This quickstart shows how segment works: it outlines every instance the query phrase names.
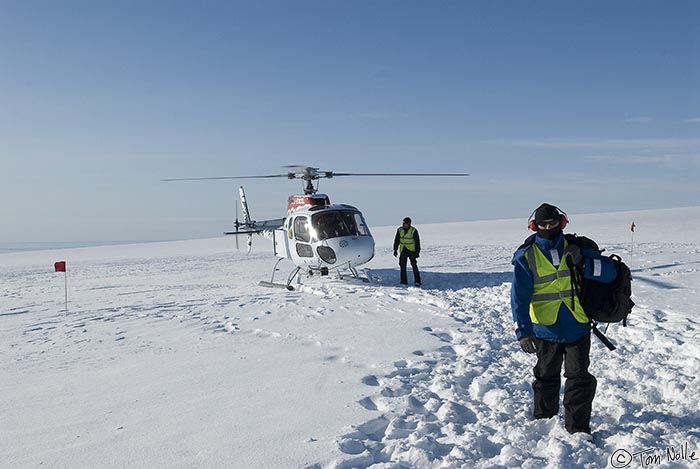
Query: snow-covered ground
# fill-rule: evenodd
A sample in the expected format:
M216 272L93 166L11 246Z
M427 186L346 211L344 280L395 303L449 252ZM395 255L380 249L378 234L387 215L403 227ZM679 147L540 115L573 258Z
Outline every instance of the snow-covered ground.
M369 265L377 282L367 285L312 277L296 292L263 288L256 283L269 277L274 260L267 240L255 238L253 253L236 252L232 238L5 254L0 256L0 467L236 467L244 468L565 467L700 467L700 324L698 290L700 282L700 208L573 216L568 230L594 238L611 253L619 253L633 269L636 305L628 328L613 324L607 334L620 347L612 353L593 340L592 371L599 381L592 420L593 443L565 433L561 415L548 420L531 420L531 385L534 356L523 354L514 338L509 302L512 252L528 234L524 219L425 225L416 220L424 246L420 260L425 285L421 289L398 287L398 269L390 248L395 227L376 228L377 256ZM69 312L63 312L64 274L52 272L54 261L68 262ZM632 259L630 222L637 223Z

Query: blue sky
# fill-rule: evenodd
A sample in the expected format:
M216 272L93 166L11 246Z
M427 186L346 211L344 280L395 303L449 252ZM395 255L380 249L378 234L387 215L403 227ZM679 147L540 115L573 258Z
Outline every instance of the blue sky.
M340 172L468 172L473 176L459 180L415 179L334 179L320 184L333 201L358 205L372 226L395 225L407 214L420 223L523 217L544 200L558 205L571 214L700 205L700 2L691 1L246 1L0 1L0 192L1 242L54 241L153 240L216 236L232 226L238 183L234 181L164 183L161 178L269 174L283 172L281 165L302 164ZM300 183L283 180L245 181L253 218L274 218L284 215L287 195L300 191Z

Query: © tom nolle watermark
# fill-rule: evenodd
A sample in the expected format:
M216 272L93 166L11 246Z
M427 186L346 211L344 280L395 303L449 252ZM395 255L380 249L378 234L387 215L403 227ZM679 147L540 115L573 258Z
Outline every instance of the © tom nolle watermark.
M700 467L700 452L690 448L687 442L678 446L670 446L663 450L658 450L651 448L639 451L631 452L625 449L617 449L611 456L610 463L613 468L619 469L629 467L634 463L644 468L659 465L665 462L678 462L682 461L691 462L698 462Z

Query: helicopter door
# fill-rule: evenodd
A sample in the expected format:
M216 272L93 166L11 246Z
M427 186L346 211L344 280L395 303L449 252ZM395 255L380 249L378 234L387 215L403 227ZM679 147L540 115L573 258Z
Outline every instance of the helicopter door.
M294 219L293 226L293 235L296 242L295 245L296 254L301 258L314 258L313 250L310 244L311 238L309 227L309 218L306 216L298 216Z

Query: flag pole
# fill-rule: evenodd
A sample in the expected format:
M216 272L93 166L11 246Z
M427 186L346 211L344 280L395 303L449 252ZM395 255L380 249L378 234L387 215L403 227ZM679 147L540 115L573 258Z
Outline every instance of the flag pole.
M67 291L67 268L65 272L64 270L64 284L65 290L64 288L65 294L65 311L67 314L68 310Z
M634 242L634 234L636 225L633 220L630 228L631 230L631 235L630 254L630 268L632 265L633 256Z
M64 272L64 290L65 306L65 310L66 314L68 311L67 288L67 270L66 261L59 261L54 263L54 272Z

